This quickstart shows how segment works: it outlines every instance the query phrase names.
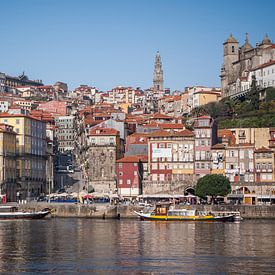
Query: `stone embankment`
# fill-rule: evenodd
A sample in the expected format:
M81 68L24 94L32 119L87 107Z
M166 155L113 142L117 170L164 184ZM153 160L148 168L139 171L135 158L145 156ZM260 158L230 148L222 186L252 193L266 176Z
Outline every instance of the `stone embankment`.
M33 202L31 203L23 204L19 204L19 209L26 210L40 210L46 208L50 208L52 217L62 217L66 218L66 217L70 218L74 217L79 218L97 218L106 219L110 218L114 219L127 218L138 218L134 211L140 211L143 207L138 206L122 205L117 205L119 206L101 203L97 204L89 204L91 205L77 203L73 204L74 203L37 203Z
M93 204L87 205L83 204L61 203L29 203L20 205L19 204L19 208L25 210L40 210L44 208L48 208L52 209L52 217L60 217L93 218L107 219L110 218L114 219L125 218L138 218L134 212L142 209L142 207L133 205L123 205L97 204ZM235 211L240 211L242 218L275 218L275 205L262 205L258 206L250 205L197 205L195 206L198 210L207 211L224 211L228 212Z

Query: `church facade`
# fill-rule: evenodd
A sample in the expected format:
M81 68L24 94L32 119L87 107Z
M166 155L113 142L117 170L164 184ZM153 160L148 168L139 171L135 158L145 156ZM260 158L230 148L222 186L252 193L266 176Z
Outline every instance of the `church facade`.
M239 42L230 34L229 38L223 43L223 63L220 76L221 82L222 97L229 97L234 98L245 94L250 88L253 78L256 78L257 87L261 88L275 87L275 70L274 66L275 54L275 44L271 42L267 34L264 38L261 43L257 43L255 47L250 44L248 38L248 34L246 34L245 43L239 48Z

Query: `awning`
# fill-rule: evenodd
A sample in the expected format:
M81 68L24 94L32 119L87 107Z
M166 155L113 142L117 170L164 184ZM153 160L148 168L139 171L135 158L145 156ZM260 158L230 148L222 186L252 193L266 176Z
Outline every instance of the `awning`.
M227 197L227 199L243 199L244 195L242 194L229 194Z
M266 199L270 200L271 199L275 199L275 198L274 194L273 196L267 195L258 195L257 198L260 199Z
M84 195L83 198L86 199L92 199L94 197L92 195L88 194L86 195Z

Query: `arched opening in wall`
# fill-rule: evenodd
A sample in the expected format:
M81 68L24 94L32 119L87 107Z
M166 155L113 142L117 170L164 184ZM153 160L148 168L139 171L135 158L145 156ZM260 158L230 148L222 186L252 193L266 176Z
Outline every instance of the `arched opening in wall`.
M243 187L243 193L246 194L250 194L251 192L249 188L247 187Z
M195 195L195 191L194 187L187 187L185 190L184 195Z

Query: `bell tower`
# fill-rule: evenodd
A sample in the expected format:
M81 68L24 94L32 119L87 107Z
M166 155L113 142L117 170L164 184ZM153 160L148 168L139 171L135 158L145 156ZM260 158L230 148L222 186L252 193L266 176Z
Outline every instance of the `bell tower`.
M154 73L153 83L153 87L155 91L163 91L163 75L162 64L160 55L159 51L158 51L155 58Z
M228 89L228 83L234 78L234 74L233 63L239 59L239 44L237 40L230 34L229 38L223 43L223 53L224 51L223 58L223 65L221 69L221 73L220 78L221 76L221 81L222 97L225 97Z

